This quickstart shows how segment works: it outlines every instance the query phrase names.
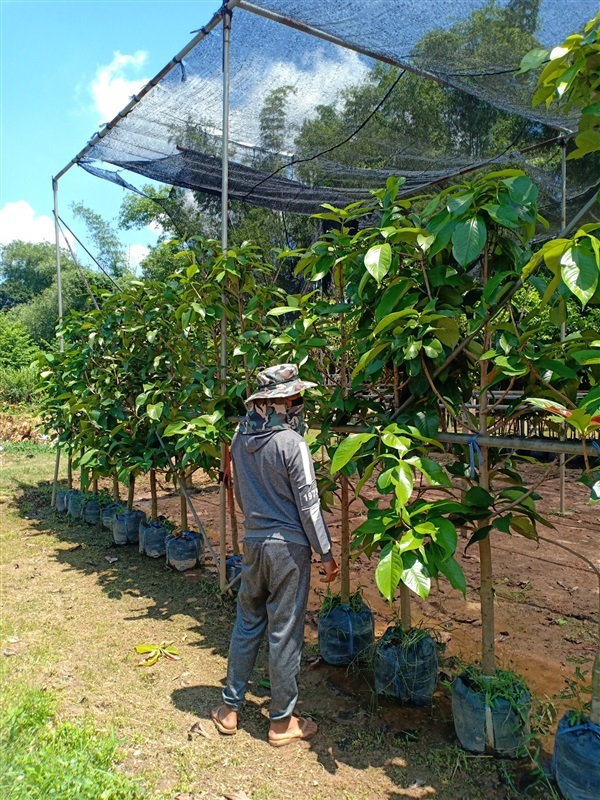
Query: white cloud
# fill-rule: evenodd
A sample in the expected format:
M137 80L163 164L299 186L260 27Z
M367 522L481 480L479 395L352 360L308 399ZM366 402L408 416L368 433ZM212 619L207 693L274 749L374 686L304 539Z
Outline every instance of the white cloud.
M128 258L130 267L135 271L143 259L149 254L150 248L141 244L133 244L128 247Z
M114 51L112 61L107 65L100 66L89 87L93 100L95 109L104 123L113 119L119 111L125 107L133 95L137 93L148 81L147 77L132 78L131 75L139 74L147 59L148 55L145 51L138 50L133 55L123 54L119 51Z
M55 242L55 230L53 218L43 215L37 216L30 204L23 200L10 203L6 203L0 211L0 244L7 244L14 240L21 240L27 242ZM61 234L61 245L66 248L66 244ZM69 236L72 248L73 243Z

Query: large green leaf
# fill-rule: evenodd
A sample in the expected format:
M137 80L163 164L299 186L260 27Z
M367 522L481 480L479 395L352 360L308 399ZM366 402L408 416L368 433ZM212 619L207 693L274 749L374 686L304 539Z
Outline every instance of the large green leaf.
M373 438L375 434L371 433L360 433L349 436L340 443L333 456L330 470L333 475L350 462L363 444Z
M388 314L392 312L400 300L413 285L412 279L402 279L388 288L382 296L376 311L376 320L379 321Z
M395 493L398 501L401 505L405 505L411 497L414 483L413 474L410 465L401 461L394 470L395 486Z
M431 578L425 566L412 553L408 553L405 557L405 568L401 574L401 580L405 585L423 599L427 598L430 592L431 586Z
M467 266L480 255L485 245L487 230L484 222L480 217L476 216L463 222L459 222L452 233L453 255L457 262L462 266Z
M452 487L452 482L441 465L431 459L420 457L413 457L410 461L419 471L423 473L432 486L443 486Z
M598 285L599 273L599 267L593 254L588 249L575 245L564 253L561 259L561 274L564 282L570 290L580 301L584 307L594 294Z
M392 250L388 242L374 246L369 249L365 255L364 260L365 267L370 274L374 277L379 285L390 269L392 257Z
M393 324L406 317L412 317L417 316L417 312L411 308L407 308L397 312L394 312L385 316L377 325L373 332L373 336L377 336Z
M449 556L453 555L456 550L458 539L457 532L455 526L447 519L441 517L439 518L430 520L436 528L436 532L432 537L435 542L442 547L445 553Z
M380 558L375 575L376 583L381 593L391 604L394 598L394 595L400 581L403 570L403 561L395 542L389 548L385 548L381 551Z
M437 564L439 571L447 577L452 587L462 592L465 596L467 587L465 576L458 562L452 556Z

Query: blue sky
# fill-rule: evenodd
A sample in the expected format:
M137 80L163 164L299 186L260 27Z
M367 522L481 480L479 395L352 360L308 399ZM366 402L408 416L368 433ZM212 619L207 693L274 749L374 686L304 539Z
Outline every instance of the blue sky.
M0 0L1 171L0 194L0 244L16 238L38 241L53 237L51 178L75 156L99 127L121 109L141 84L156 74L192 37L191 32L205 25L222 3L217 0L27 0ZM124 191L75 167L60 180L59 200L61 216L71 225L70 203L82 201L109 220L117 215ZM143 253L142 247L154 242L157 235L148 229L123 234L123 240L132 247L131 258L134 263ZM81 223L76 223L75 233L82 235Z

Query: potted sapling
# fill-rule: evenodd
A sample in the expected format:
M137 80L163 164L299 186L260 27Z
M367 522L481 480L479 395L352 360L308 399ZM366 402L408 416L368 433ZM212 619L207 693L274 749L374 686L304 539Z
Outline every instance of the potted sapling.
M400 619L387 630L375 646L373 663L375 692L424 707L430 703L438 682L438 661L436 644L429 632L412 624L410 591L425 599L429 594L432 580L444 574L454 587L465 593L465 578L454 556L457 544L456 528L446 515L459 512L463 507L451 497L436 499L427 496L430 489L435 488L437 494L453 489L450 478L438 463L426 457L429 447L441 446L424 436L415 427L392 424L384 428L348 437L335 453L334 464L338 466L352 459L356 460L363 475L357 486L358 494L368 479L377 473L376 485L381 495L390 501L382 506L380 499L364 501L367 508L367 520L354 531L353 550L371 557L375 552L380 557L375 576L380 593L392 604L399 587L401 602Z
M348 476L342 472L340 476L341 527L340 594L333 593L328 589L319 612L318 627L319 652L326 663L336 666L343 666L368 658L372 650L374 642L374 618L371 610L364 601L360 590L351 593L350 576L350 531L349 527L350 483ZM347 470L352 461L352 452L346 459L347 447L345 439L338 447L331 462L331 471L332 475L342 470Z

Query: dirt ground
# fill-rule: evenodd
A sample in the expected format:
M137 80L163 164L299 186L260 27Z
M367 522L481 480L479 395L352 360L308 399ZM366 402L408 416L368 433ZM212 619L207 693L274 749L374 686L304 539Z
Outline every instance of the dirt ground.
M243 792L253 800L283 800L292 797L322 800L404 799L433 797L445 800L510 800L529 788L530 796L550 799L552 790L536 783L530 765L472 756L459 749L453 730L449 692L442 682L430 709L415 709L373 697L366 675L322 663L317 650L317 610L324 591L315 562L300 683L300 710L320 723L320 735L311 743L273 750L266 741L268 698L266 656L262 651L237 737L220 737L207 719L211 707L218 703L225 675L228 643L236 601L219 596L209 556L206 569L182 575L168 570L163 561L144 558L133 547L115 548L107 531L73 523L48 508L52 460L17 454L4 457L7 483L0 498L2 519L3 661L13 680L22 679L59 691L65 717L90 716L100 728L114 728L123 740L123 769L143 777L167 798L218 798ZM543 761L549 758L554 727L547 716L554 705L559 710L574 702L558 699L579 666L589 668L597 625L597 583L586 565L557 548L495 533L496 636L498 665L521 673L543 704L537 736ZM448 677L456 659L470 662L477 658L480 636L477 549L458 555L469 583L466 600L445 583L434 588L427 602L414 600L413 620L436 630L445 648L441 678ZM596 562L600 554L600 517L572 476L567 483L568 515L557 515L558 481L550 481L541 488L543 510L556 527L546 535L576 549ZM381 635L395 615L375 589L372 563L362 558L352 565L353 588L360 586L376 617L376 633ZM215 547L217 543L218 495L216 487L195 475L194 505ZM181 662L161 660L152 668L137 668L136 643L174 641L181 651ZM159 513L178 521L180 499L166 489L159 499ZM327 514L335 549L339 549L339 514ZM135 505L149 510L149 488L140 484ZM353 527L363 518L357 504L351 515ZM200 733L187 733L200 718Z

